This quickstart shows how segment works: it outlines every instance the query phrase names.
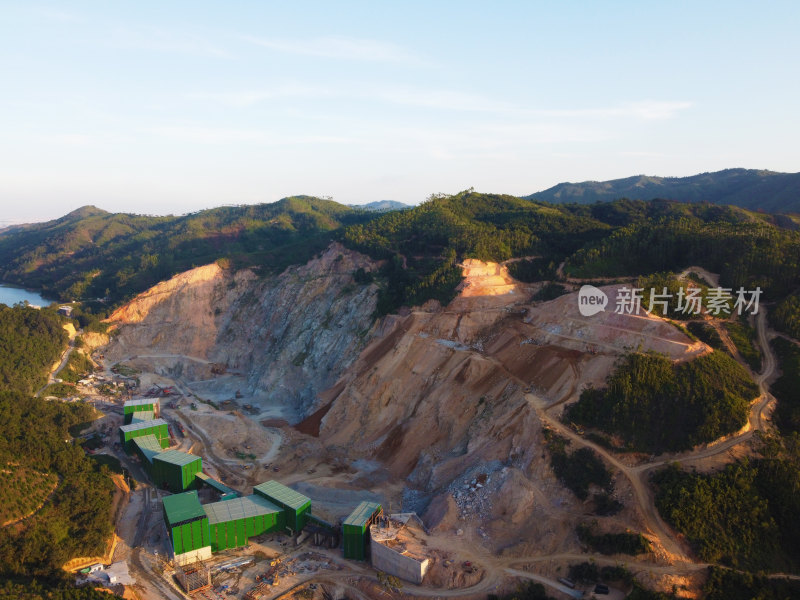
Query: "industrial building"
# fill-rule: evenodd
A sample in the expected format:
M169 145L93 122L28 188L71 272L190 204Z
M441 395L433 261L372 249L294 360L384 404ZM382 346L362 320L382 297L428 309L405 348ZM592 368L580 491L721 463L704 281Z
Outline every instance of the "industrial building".
M134 445L133 440L138 437L154 435L163 450L169 446L169 434L167 422L160 418L153 420L122 425L119 430L120 441L125 451L129 454L134 450Z
M311 499L273 480L271 480L254 487L254 493L279 506L284 513L285 522L284 527L294 535L298 535L306 524L311 507Z
M305 523L311 503L310 499L275 481L270 481L255 487L253 496L234 497L205 505L201 504L196 491L190 491L165 497L163 503L165 521L176 563L184 565L196 560L210 557L211 553L248 545L249 538L270 532L287 531L297 534L302 526L295 530L299 523Z
M211 550L208 517L200 502L196 490L164 497L162 506L165 523L172 543L172 550L177 564L185 565L198 560L205 560L211 557Z
M227 486L206 474L207 473L199 472L195 474L195 479L199 486L204 485L213 489L220 493L222 500L225 500L241 496L237 491Z
M382 513L382 508L380 504L373 502L363 501L358 506L343 522L344 558L362 560L366 559L369 542L369 530L371 525Z
M197 473L202 472L202 457L176 450L169 450L155 455L152 460L151 479L157 486L174 492L183 491L197 487L195 479Z
M157 399L142 399L126 401L123 406L123 416L125 424L130 424L135 416L139 417L139 421L150 420L159 416L160 411L159 400ZM150 413L150 419L143 419L139 413Z
M152 470L152 465L154 457L164 451L161 444L153 434L139 437L133 438L133 447L148 475L150 475Z
M212 553L228 549L247 545L249 538L284 528L284 513L280 508L258 495L252 495L239 498L234 498L204 505L203 508L208 518L210 532Z

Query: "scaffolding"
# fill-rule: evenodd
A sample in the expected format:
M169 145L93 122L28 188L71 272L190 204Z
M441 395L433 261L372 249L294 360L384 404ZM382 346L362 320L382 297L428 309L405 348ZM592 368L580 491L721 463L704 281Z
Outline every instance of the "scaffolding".
M211 588L211 576L210 571L203 562L199 560L188 565L178 567L178 578L179 582L185 591L191 595L204 590Z

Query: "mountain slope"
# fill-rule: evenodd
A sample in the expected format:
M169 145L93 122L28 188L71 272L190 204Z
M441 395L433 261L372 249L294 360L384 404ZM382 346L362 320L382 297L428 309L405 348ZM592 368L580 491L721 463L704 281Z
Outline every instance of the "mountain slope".
M181 271L222 258L231 259L236 265L257 267L269 272L281 270L289 264L303 263L330 243L332 232L347 224L360 222L370 218L368 213L330 201L304 196L284 198L273 204L222 207L179 216L149 216L109 213L92 206L82 207L54 221L13 227L0 232L0 280L41 289L52 296L64 299L82 299L106 297L113 303L131 296Z
M719 172L705 173L683 178L655 177L641 175L620 179L600 182L590 181L579 183L561 183L551 188L529 195L528 199L558 203L575 203L586 204L609 201L621 198L648 200L658 198L690 202L706 202L733 205L753 210L761 210L772 213L800 212L800 173L780 173L763 170L739 169L728 169Z

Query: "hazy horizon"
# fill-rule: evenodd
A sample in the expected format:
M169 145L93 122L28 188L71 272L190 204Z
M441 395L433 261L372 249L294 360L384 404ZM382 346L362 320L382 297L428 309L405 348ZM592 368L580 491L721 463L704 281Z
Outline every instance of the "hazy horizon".
M452 193L471 187L481 191L526 195L563 182L600 181L642 174L675 178L736 167L797 173L800 153L794 142L800 132L794 109L800 101L800 82L790 74L799 50L800 6L790 2L650 6L626 2L566 5L507 2L487 7L478 3L378 5L357 2L270 4L142 3L123 5L76 1L63 8L47 3L8 2L0 26L0 57L6 92L0 99L3 141L0 147L0 224L48 220L90 203L111 212L182 214L221 205L272 202L296 194L328 196L346 205L388 199L415 205L433 193Z

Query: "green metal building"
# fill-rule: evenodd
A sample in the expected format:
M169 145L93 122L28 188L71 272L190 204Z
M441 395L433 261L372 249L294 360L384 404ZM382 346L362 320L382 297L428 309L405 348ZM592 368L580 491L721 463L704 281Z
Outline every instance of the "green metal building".
M154 411L140 411L132 413L130 423L139 423L152 420L156 417Z
M311 506L311 499L273 480L254 486L254 493L262 497L281 508L284 513L284 528L298 535L305 525Z
M159 403L158 399L139 399L126 401L123 406L123 415L125 424L130 424L135 414L141 412L158 412Z
M130 424L121 426L119 430L120 442L125 450L129 455L134 449L133 439L144 436L154 435L163 450L169 446L169 434L167 422L162 419L156 419L154 420Z
M247 545L249 538L284 528L284 513L282 509L261 497L256 495L234 498L202 506L208 518L212 553Z
M170 495L163 498L163 513L168 532L172 543L173 551L176 557L189 552L200 551L205 548L210 546L209 521L206 513L201 505L196 490L179 494Z
M174 492L183 491L197 487L195 479L196 474L202 471L202 457L176 450L169 450L155 455L152 460L151 480L159 487Z
M239 497L240 495L237 491L227 486L206 474L207 473L197 472L195 478L200 485L205 485L219 492L222 496L222 500L232 498Z
M133 446L134 450L139 457L143 467L150 477L152 473L153 460L156 455L162 453L163 449L157 438L153 435L147 435L133 438Z
M343 523L344 557L348 559L364 560L367 556L367 550L369 537L369 527L382 512L382 508L380 504L373 502L362 501Z

